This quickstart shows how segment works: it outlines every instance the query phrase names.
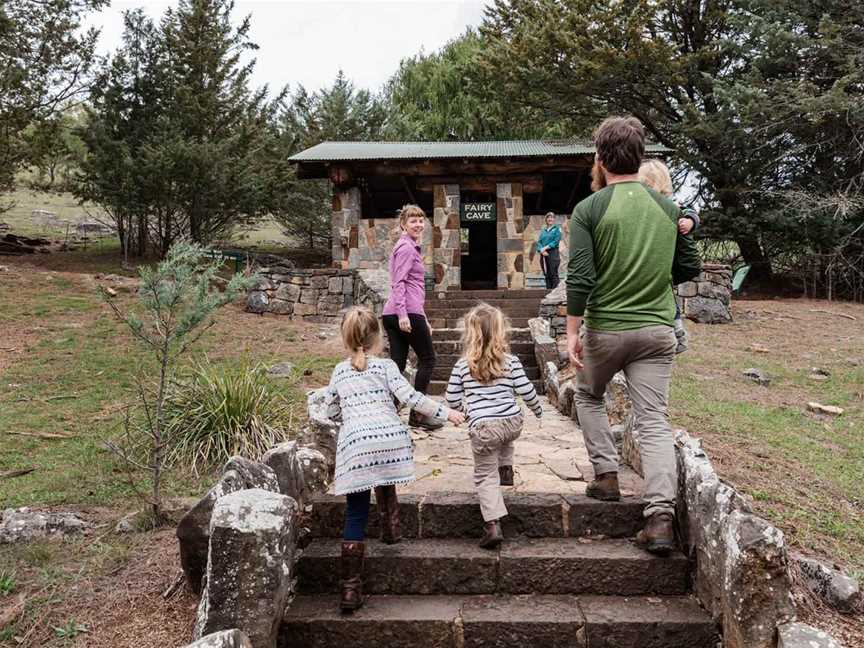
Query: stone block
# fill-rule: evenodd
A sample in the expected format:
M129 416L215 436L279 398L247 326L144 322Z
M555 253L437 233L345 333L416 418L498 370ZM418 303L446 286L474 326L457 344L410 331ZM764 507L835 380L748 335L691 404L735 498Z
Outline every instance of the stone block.
M509 514L503 519L503 531L506 537L514 535L523 535L529 537L547 537L552 538L565 536L563 517L563 498L557 494L505 493L504 499Z
M276 648L277 636L291 588L293 559L295 550L295 518L298 506L291 497L261 489L245 489L219 498L214 508L210 528L209 560L206 575L206 583L198 610L195 631L195 638L217 631L237 628L244 632L256 648Z
M311 532L314 537L331 538L338 538L342 536L344 524L345 504L345 496L319 495L314 495L312 499L313 503L309 521ZM417 538L419 531L419 508L420 496L409 494L399 494L400 512L400 523L404 538ZM367 530L367 537L376 538L380 536L380 521L376 505L374 502L370 510L369 523Z
M262 458L262 462L273 470L277 478L280 493L291 497L300 504L305 500L305 485L302 472L297 459L298 441L288 441L279 444L270 449Z
M93 526L73 513L59 513L34 511L26 507L17 509L6 509L0 517L0 544L23 542L49 538L58 538L85 533Z
M825 632L816 628L800 622L794 622L781 625L777 628L778 634L777 648L843 648L839 642L838 642Z
M288 283L280 285L276 292L275 298L291 302L295 302L298 301L301 293L301 287L297 285Z
M317 303L313 304L295 303L293 311L293 315L296 317L303 317L312 315L316 315L318 311Z
M236 629L217 632L207 635L188 645L184 648L254 648L245 633Z
M270 301L269 312L280 315L292 315L295 303L279 299L274 299Z
M247 297L246 311L253 313L263 313L267 311L269 306L269 298L266 292L260 291L250 291Z
M680 283L676 288L677 294L681 297L693 297L697 296L698 292L698 284L692 281Z
M642 512L644 508L644 501L634 497L624 497L618 502L604 502L582 495L570 495L565 497L568 505L569 533L570 537L581 537L602 536L614 538L622 538L633 537L642 527L644 523ZM574 406L573 412L577 411Z
M181 565L191 588L197 593L201 591L202 579L207 566L211 516L217 502L225 495L245 489L253 488L279 492L279 486L276 474L269 467L235 455L228 461L223 469L220 480L185 514L178 524L176 533L179 543Z
M462 609L462 624L464 643L459 643L466 648L504 648L528 646L542 646L546 648L583 648L587 645L584 618L576 598L566 596L536 596L512 597L478 596L466 601Z
M328 293L333 294L342 294L343 290L343 278L338 276L329 278L327 288Z
M862 598L857 580L830 566L825 564L818 560L803 556L796 556L795 561L805 583L810 590L828 604L839 611L848 614L854 614L861 609Z
M698 294L700 296L712 299L716 299L727 305L731 302L731 288L713 283L707 282L703 282L698 285Z
M685 299L683 315L694 322L713 324L728 323L732 321L732 316L729 307L716 299L710 299L703 297L694 297Z

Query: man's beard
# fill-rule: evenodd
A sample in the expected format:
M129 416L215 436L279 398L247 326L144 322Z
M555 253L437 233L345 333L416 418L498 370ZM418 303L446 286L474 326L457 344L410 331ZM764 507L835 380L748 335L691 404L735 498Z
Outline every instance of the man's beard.
M605 171L602 167L599 162L595 161L591 170L591 189L595 192L607 186L607 181Z

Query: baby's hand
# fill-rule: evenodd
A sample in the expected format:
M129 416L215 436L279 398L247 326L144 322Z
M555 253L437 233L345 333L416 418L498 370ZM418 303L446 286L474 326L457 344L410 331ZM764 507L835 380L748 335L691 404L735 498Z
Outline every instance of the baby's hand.
M693 229L694 223L692 219L688 218L678 218L678 230L682 235L686 235Z
M457 426L462 424L465 420L465 416L463 413L456 410L450 409L447 416L449 422Z

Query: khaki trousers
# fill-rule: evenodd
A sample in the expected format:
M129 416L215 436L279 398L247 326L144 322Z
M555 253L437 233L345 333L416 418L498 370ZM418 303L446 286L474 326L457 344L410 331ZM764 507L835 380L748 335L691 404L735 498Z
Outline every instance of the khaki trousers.
M616 372L623 370L626 376L636 424L640 435L641 456L645 482L646 517L658 512L674 512L677 487L677 468L672 431L668 415L668 398L673 360L677 344L673 327L654 326L640 329L610 332L586 329L583 339L583 368L579 373L575 398L579 420L590 459L596 474L618 472L618 456L604 403L605 388Z
M499 466L513 466L514 443L521 433L524 421L521 415L512 417L481 422L469 430L474 462L474 481L483 518L486 522L504 517L507 513L500 484Z

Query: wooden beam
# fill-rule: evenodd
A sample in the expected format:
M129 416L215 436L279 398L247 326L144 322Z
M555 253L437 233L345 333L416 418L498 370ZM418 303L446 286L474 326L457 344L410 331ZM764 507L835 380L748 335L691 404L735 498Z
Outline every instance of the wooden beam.
M435 185L448 184L459 184L460 190L471 191L487 191L494 192L498 182L520 182L523 186L523 193L538 193L542 191L543 183L542 175L519 175L501 175L495 176L473 175L422 176L415 181L415 187L417 191L429 192L433 191Z

